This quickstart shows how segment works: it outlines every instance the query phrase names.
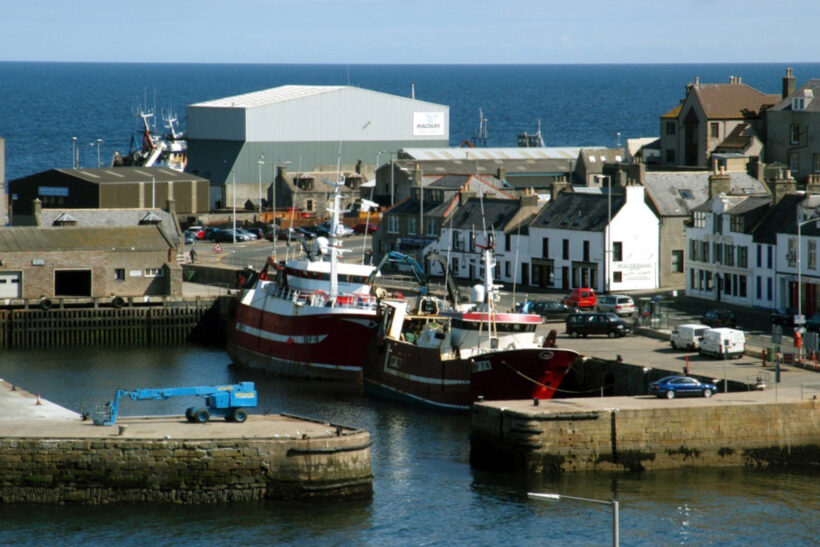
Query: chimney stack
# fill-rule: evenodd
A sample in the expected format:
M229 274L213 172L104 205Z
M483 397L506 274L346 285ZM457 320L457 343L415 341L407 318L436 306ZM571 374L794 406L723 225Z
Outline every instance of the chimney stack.
M166 211L172 214L176 214L175 207L175 200L171 198L170 198L166 200Z
M506 177L506 173L504 167L500 167L497 169L497 173L496 178L503 181Z
M785 99L791 95L792 95L795 89L795 82L796 80L793 74L793 69L790 67L786 69L786 74L782 81L782 99Z
M731 182L730 175L728 174L722 169L718 173L716 161L715 164L715 172L709 176L709 198L713 199L721 194L729 194L731 190Z
M277 167L277 177L283 179L286 177L287 173L287 166L285 165L281 165Z
M551 191L551 201L554 201L560 193L568 189L570 185L568 183L564 182L557 181L553 181Z

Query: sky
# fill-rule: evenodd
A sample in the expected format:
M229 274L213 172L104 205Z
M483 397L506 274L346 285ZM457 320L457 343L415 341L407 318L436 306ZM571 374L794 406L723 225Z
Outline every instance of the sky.
M820 24L820 2L816 0L787 0L776 2L757 0L617 0L545 1L501 0L176 0L159 2L152 0L0 0L0 61L258 63L427 64L609 63L818 62L815 36Z

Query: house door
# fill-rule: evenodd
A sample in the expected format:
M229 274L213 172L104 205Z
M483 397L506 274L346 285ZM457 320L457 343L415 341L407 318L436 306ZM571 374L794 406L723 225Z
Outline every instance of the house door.
M0 272L0 298L21 298L21 272Z
M527 263L522 263L522 282L521 280L522 285L529 285L529 264Z

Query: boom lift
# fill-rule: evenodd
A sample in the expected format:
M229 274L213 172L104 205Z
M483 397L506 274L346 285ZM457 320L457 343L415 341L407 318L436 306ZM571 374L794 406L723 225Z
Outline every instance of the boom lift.
M188 421L194 423L205 423L210 419L211 415L224 417L228 421L243 423L247 418L246 408L257 407L257 395L253 382L241 382L233 385L224 385L170 388L147 388L131 390L117 390L114 400L106 403L101 410L97 412L94 418L95 425L114 425L117 420L120 400L124 395L135 401L150 400L162 400L180 396L199 396L205 398L205 407L191 407L187 409L185 414Z

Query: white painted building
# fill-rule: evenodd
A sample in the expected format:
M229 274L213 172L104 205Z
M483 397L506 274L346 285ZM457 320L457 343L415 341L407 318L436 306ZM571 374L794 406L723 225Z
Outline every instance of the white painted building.
M522 285L532 285L544 288L559 288L565 290L588 286L600 291L613 292L658 288L659 284L658 268L659 254L659 220L644 200L644 187L637 186L625 186L623 193L611 193L563 192L550 202L528 228L528 240L520 259L522 263Z
M686 295L750 307L763 306L765 301L771 303L773 279L772 263L767 250L768 245L754 242L754 229L768 211L771 201L770 196L737 196L720 194L694 210L693 226L686 229ZM759 262L761 267L755 268Z

